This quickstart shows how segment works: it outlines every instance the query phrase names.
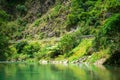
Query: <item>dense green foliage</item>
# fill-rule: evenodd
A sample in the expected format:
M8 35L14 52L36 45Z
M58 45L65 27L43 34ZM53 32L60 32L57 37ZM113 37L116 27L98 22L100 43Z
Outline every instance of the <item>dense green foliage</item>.
M106 63L109 64L119 65L120 63L119 57L120 51L120 42L119 44L120 40L120 14L115 14L117 15L114 15L106 21L105 25L103 27L102 25L101 31L100 29L95 40L95 47L100 50L102 48L103 49L110 48L110 52L109 52L111 55L110 59L107 60Z
M8 40L7 37L3 35L0 33L0 60L5 60L8 56L8 52L7 54L8 50L8 42L7 44Z
M98 60L103 58L107 59L108 57L108 61L111 65L115 61L110 58L111 62L109 61L109 57L108 56L114 57L114 54L118 55L120 52L120 19L120 1L118 0L69 0L71 1L65 0L49 0L51 1L43 0L22 0L18 1L14 0L1 0L0 3L0 59L3 60L26 60L55 59L66 59L71 61L74 60L81 58L85 61L90 62L94 62ZM119 59L117 64L120 62Z
M0 9L0 60L5 60L8 56L8 37L5 33L7 32L5 32L6 28L6 24L8 20L8 14L4 11Z
M114 15L106 21L105 25L103 25L101 29L99 31L95 40L96 43L94 44L97 46L95 46L98 50L98 47L101 48L99 47L103 48L110 47L111 45L111 49L116 50L114 49L119 49L119 47L118 47L120 44L119 45L120 37L119 39L120 35L120 22L119 24L120 20L120 14L115 14L117 15Z

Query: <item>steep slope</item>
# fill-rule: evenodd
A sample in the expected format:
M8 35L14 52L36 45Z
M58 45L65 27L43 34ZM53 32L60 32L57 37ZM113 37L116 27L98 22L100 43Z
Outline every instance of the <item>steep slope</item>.
M15 43L11 45L10 44L11 56L9 56L8 60L36 60L45 59L49 60L54 59L58 60L65 59L75 62L85 62L94 63L97 61L99 64L99 60L106 63L114 64L115 62L119 65L120 61L116 62L115 57L112 61L111 56L115 56L120 54L120 43L119 45L120 37L120 27L119 23L120 19L119 14L120 16L120 1L118 0L64 0L33 0L15 1L12 2L11 0L7 1L8 0L2 0L1 3L7 3L4 5L1 4L1 9L5 10L10 16L10 20L6 25L10 28L7 28L9 32L9 37L11 40L9 41ZM8 2L12 4L8 6ZM110 56L110 61L109 59ZM105 60L108 59L107 61Z
M27 38L27 36L31 37L35 39L38 38L36 39L46 38L55 37L59 37L63 35L66 31L66 22L65 22L67 19L67 15L69 12L70 2L68 1L67 3L66 1L62 3L57 3L55 6L50 9L49 9L47 13L46 13L34 22L28 26L26 27L25 31L23 31L24 36Z

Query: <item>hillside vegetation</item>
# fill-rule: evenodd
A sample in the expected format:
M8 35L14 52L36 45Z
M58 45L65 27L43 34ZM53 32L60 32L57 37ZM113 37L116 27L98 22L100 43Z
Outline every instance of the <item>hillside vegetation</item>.
M22 0L18 1L14 0L1 0L0 3L0 56L0 60L21 61L25 60L26 61L50 60L68 60L69 62L78 63L83 62L99 64L99 63L103 64L115 65L113 64L119 65L120 63L120 58L119 60L120 52L120 1L118 0Z

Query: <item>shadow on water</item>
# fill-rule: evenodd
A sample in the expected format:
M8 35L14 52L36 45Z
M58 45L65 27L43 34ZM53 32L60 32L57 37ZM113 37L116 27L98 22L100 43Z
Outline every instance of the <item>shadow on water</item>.
M35 64L19 63L0 63L0 80L120 80L120 75L119 77L120 71L120 67L114 67L106 66L108 67L101 66L89 65L85 64L77 65L59 65L55 64L57 65L45 64L47 65Z

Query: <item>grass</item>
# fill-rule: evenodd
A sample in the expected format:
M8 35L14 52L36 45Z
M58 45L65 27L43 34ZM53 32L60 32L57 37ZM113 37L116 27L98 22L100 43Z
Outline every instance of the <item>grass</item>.
M83 39L78 46L73 49L72 51L73 55L72 56L68 58L70 62L71 61L76 60L82 57L86 54L87 54L88 49L91 47L92 47L92 43L93 39Z

